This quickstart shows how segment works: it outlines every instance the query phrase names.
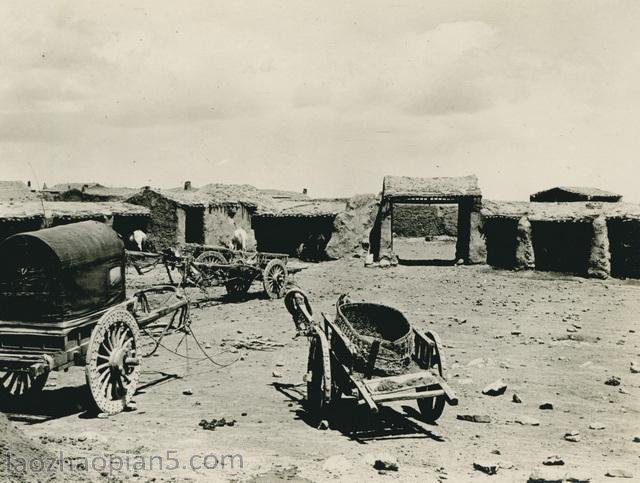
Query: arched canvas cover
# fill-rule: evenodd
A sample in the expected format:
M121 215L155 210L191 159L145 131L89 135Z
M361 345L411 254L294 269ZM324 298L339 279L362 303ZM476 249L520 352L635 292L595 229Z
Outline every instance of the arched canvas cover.
M0 246L0 319L5 320L54 321L74 318L100 310L125 299L124 260L124 245L115 232L103 223L87 221L31 232L21 233L8 238Z

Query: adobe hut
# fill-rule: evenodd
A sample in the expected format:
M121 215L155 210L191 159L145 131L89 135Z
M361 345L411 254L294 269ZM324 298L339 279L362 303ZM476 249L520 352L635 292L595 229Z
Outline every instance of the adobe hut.
M334 230L334 222L339 212L345 211L346 199L325 199L300 201L290 200L286 202L282 201L275 207L270 210L261 210L252 217L252 224L256 238L258 251L285 253L305 259L312 260L321 260L327 258L326 248Z
M586 202L590 201L599 202L618 202L622 200L622 196L618 194L592 187L568 187L555 187L532 194L530 197L530 202Z
M99 221L107 224L124 237L128 237L135 229L146 229L150 211L142 207L119 202L107 203L52 202L41 200L30 200L19 204L13 203L0 203L0 240L17 233L38 230L42 228L55 226L89 220Z
M546 270L600 278L605 278L611 275L619 277L640 277L640 206L626 203L583 203L577 202L563 203L485 202L482 211L487 250L487 262L493 266L505 268Z
M149 242L158 250L187 243L193 243L213 245L221 245L228 242L236 228L241 227L247 231L250 246L255 244L251 221L252 214L260 207L269 205L269 201L259 194L257 189L248 185L233 185L209 184L198 189L192 187L190 182L186 182L183 189L156 189L146 188L126 201L147 207L151 213L151 222L148 230Z
M395 230L395 207L400 204L458 204L456 259L469 263L484 263L486 259L485 245L482 237L480 212L482 195L475 176L439 178L425 178L386 176L383 182L383 189L378 213L370 237L370 251L377 262L383 255L395 260L393 252L393 234Z

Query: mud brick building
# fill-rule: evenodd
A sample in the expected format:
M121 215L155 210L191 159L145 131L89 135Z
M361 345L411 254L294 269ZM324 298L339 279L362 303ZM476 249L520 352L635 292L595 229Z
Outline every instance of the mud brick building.
M484 202L482 211L488 263L496 267L516 269L530 269L554 271L601 278L610 276L640 278L640 205L625 203L592 202L543 203L509 202Z

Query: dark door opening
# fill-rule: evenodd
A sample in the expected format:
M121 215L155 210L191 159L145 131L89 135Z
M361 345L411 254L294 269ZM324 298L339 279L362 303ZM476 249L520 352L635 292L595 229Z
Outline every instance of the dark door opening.
M517 237L518 220L506 218L491 218L484 221L484 230L487 252L487 263L492 266L500 268L513 268L516 263Z
M608 221L608 230L611 258L611 273L614 277L629 278L640 278L640 222L636 220L613 219Z
M535 269L541 270L570 273L583 276L587 275L591 246L591 239L593 235L593 229L590 222L566 222L544 221L533 221L532 226L533 245L535 257Z
M204 234L204 208L187 208L185 211L185 243L193 243L204 244L205 237Z

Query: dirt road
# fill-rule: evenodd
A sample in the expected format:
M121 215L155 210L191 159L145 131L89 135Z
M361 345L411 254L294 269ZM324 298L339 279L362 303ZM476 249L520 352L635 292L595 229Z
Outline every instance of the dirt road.
M215 304L193 311L193 329L208 355L226 367L216 367L208 361L189 361L163 350L144 362L141 389L135 398L138 410L103 419L88 416L80 405L85 397L83 369L74 369L51 378L36 412L12 418L28 436L45 442L54 453L87 458L110 454L129 459L129 469L118 470L118 459L92 474L98 479L167 480L285 479L321 481L339 478L352 480L383 479L433 481L524 481L534 472L590 477L592 481L610 480L604 474L620 468L640 479L640 443L632 441L640 435L640 375L630 372L630 362L640 359L639 333L640 284L616 280L598 281L549 274L500 271L484 266L399 266L388 270L363 268L362 258L315 264L296 275L296 282L307 291L315 311L332 313L337 296L348 291L353 299L386 303L400 309L416 325L438 331L444 343L449 365L447 375L460 400L459 407L447 407L437 425L411 426L400 415L413 412L412 404L396 404L381 423L347 401L329 431L318 430L309 424L302 407L307 349L306 338L293 339L293 324L282 302L263 298L257 283L246 301L221 304L224 289L211 289ZM272 351L235 350L232 343L258 337L283 345ZM398 461L399 471L381 474L372 467L377 454ZM494 397L482 395L482 388L498 379L508 384L505 394ZM236 424L205 431L199 421L223 418ZM498 465L498 475L488 476L474 468L474 462ZM488 415L490 423L476 423L456 419L459 414ZM563 466L545 466L542 462L554 455L565 461ZM201 357L193 340L188 341L189 357ZM569 432L578 432L577 443L563 438ZM180 337L172 335L166 345L174 349ZM618 386L604 384L614 375L621 380ZM553 409L538 409L543 403L551 403ZM242 455L231 460L224 455ZM202 296L194 289L191 297ZM512 402L516 393L521 403ZM178 352L185 354L184 342Z

